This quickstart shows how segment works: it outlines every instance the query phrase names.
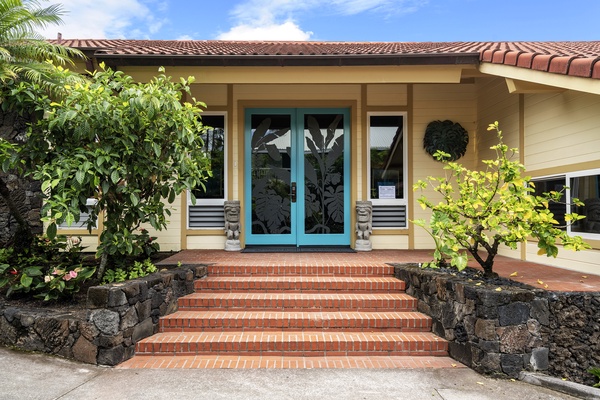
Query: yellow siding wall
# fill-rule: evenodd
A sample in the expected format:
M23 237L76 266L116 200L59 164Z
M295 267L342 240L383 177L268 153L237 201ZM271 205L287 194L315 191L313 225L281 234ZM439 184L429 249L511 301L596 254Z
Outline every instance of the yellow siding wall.
M224 235L220 236L213 235L215 236L209 235L211 236L187 236L187 243L188 249L224 249L226 239Z
M177 251L181 249L181 229L185 227L185 221L182 221L182 213L181 206L182 200L180 194L168 208L171 212L171 217L167 216L168 224L168 229L157 231L147 224L142 226L148 230L150 236L154 236L158 238L157 240L160 246L160 251Z
M227 85L221 84L191 84L191 93L194 98L198 101L203 102L208 105L208 111L213 107L222 107L227 106Z
M441 165L425 152L423 148L423 137L428 123L435 120L444 120L448 119L461 124L469 132L470 140L467 152L460 162L470 167L475 164L475 144L474 135L476 127L477 110L476 99L477 93L475 84L453 84L443 85L414 85L413 115L411 128L413 149L409 153L413 158L413 168L412 172L413 182L425 179L429 176L440 176L443 172ZM433 242L429 236L422 228L414 227L414 245L416 249L433 249ZM416 200L422 192L414 192L414 201L408 206L414 209L413 219L429 219L430 213L422 210ZM435 198L435 192L428 190L423 193L430 198Z
M556 258L544 256L539 256L537 253L538 250L537 243L533 242L528 242L526 248L526 257L527 261L548 265L556 266L564 269L576 271L583 273L590 273L600 275L600 251L594 250L581 251L577 252L570 250L566 250L561 247L560 246L558 255Z
M399 249L404 250L409 248L409 235L372 235L371 240L373 249Z
M477 164L479 169L484 167L480 160L487 159L493 159L496 157L495 152L489 148L497 143L497 136L496 132L487 130L489 124L498 121L503 134L503 141L511 148L519 148L520 144L520 133L519 94L509 94L504 78L495 78L493 79L482 79L477 82L478 105L477 110L477 122L478 120L476 141L477 151ZM515 251L504 246L499 249L499 254L520 259L521 255L520 245Z
M376 106L402 106L408 104L408 86L403 84L376 84L367 86L367 105L371 107Z
M600 96L572 91L552 94L533 94L525 96L525 164L528 172L587 162L598 162L600 158Z
M477 116L478 123L477 128L477 146L478 160L495 158L495 152L489 148L497 143L497 136L495 131L487 131L488 125L498 120L500 128L503 132L504 142L511 148L519 148L519 95L509 93L504 79L497 78L478 81ZM479 167L484 166L479 162Z

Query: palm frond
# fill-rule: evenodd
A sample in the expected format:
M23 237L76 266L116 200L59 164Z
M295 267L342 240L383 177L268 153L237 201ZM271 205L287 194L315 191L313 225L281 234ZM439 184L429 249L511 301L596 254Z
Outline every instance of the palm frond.
M57 65L73 64L72 58L85 58L83 54L78 50L47 42L36 30L40 29L53 24L61 24L62 6L57 4L42 8L38 0L0 0L0 81L19 77L42 84L43 86L52 85L52 80L44 81L51 76L50 66L45 62L49 61Z

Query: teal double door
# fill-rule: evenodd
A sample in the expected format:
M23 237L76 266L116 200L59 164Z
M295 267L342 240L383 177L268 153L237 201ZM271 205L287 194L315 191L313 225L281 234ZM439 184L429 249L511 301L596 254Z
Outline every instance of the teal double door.
M349 109L281 109L247 109L245 113L245 201L246 207L244 228L246 245L294 245L298 246L333 245L350 245L350 186L349 182L350 160L349 154L350 126Z

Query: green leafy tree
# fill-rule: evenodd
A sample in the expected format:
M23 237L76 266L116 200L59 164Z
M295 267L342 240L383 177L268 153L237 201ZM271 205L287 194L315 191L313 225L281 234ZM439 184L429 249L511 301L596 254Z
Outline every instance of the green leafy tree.
M53 64L59 65L72 64L71 57L83 58L83 54L77 50L48 42L36 31L50 25L60 24L63 10L59 4L43 8L37 0L0 0L0 97L1 113L5 115L4 121L17 121L13 129L15 137L22 133L19 128L43 115L31 101L36 96L43 96L49 93L57 94L61 92L63 80L66 78L72 81L83 79L75 74L57 74ZM18 251L27 247L32 243L33 235L28 222L13 198L6 181L6 175L0 175L0 195L19 227L15 238L19 240L14 243ZM20 148L11 137L5 137L0 140L0 164L4 173L19 172L18 152ZM40 86L43 90L29 88L27 94L23 89L24 82L29 82ZM15 91L26 97L15 95ZM5 117L12 113L10 118Z
M45 118L39 121L27 143L29 157L37 165L33 177L41 181L45 199L42 215L47 225L47 236L56 236L57 225L65 222L69 225L79 221L83 211L89 212L87 227L91 230L99 216L103 215L102 231L97 254L101 259L98 275L102 276L109 257L121 258L125 255L142 255L152 240L140 226L147 223L157 230L165 229L170 212L166 203L172 203L180 192L202 186L209 174L209 160L202 148L200 136L203 128L199 118L203 104L196 101L182 102L183 92L189 93L193 77L176 82L165 76L162 67L159 75L147 83L137 83L130 76L108 69L93 73L89 83L67 87L68 92L62 100L51 104ZM91 207L86 201L93 197L96 201Z
M503 141L502 132L496 122L487 129L497 132L498 144L490 148L496 152L496 159L482 161L487 169L480 171L470 170L458 163L449 161L448 155L440 150L433 156L443 164L446 175L418 181L414 186L415 190L422 190L430 186L443 197L437 204L423 195L417 200L423 209L429 209L433 212L429 224L424 220L412 221L417 225L425 228L435 241L434 261L429 266L443 266L448 264L461 270L466 267L468 259L465 248L483 268L486 276L494 276L493 263L500 245L505 245L512 249L529 238L537 239L539 250L537 254L557 257L559 241L565 249L582 250L590 247L578 236L571 236L561 227L548 207L550 201L559 202L563 193L554 191L538 196L534 195L534 185L529 176L523 176L525 168L521 163L511 160L518 150L509 148ZM571 223L584 217L574 213L565 215L565 220ZM575 204L582 204L574 199Z

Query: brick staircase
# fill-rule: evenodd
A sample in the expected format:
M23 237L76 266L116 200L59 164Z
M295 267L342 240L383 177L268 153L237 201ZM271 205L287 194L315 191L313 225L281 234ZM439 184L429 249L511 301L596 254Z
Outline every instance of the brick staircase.
M365 266L309 265L276 266L244 265L218 266L209 266L209 276L195 282L196 292L179 299L179 311L161 318L159 333L137 343L136 356L122 364L121 368L381 368L456 367L457 363L447 356L447 342L431 333L431 318L416 311L416 300L404 293L404 282L393 277L393 267L386 265Z

